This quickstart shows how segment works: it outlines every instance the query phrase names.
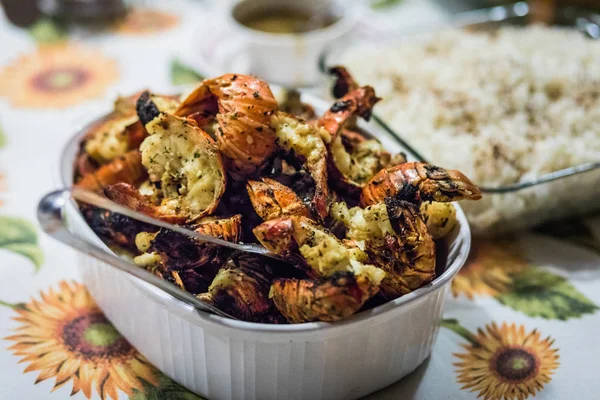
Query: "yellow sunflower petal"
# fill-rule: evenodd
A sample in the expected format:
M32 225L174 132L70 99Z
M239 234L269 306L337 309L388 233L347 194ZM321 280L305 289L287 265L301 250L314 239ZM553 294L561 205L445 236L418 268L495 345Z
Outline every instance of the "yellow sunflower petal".
M26 368L24 372L28 372L52 367L56 367L63 362L68 358L68 354L64 353L65 352L59 350L55 352L42 355L37 360L33 362Z
M57 382L65 382L69 380L77 371L79 369L80 363L79 359L75 358L70 358L65 361L60 367L56 376Z
M41 382L50 378L54 377L56 373L56 367L48 367L41 369L41 370L38 376L35 381L35 385Z
M95 383L96 390L100 397L104 400L106 395L104 386L106 381L108 380L108 372L104 369L98 368L94 371L93 378L92 377L94 385Z
M133 393L133 389L136 389L140 391L144 390L142 382L135 375L134 371L130 370L128 366L119 363L115 363L111 366L111 370L110 374L113 379L118 387L130 397Z
M159 386L159 377L156 368L149 363L144 359L138 359L142 357L140 354L138 357L134 357L130 361L130 367L132 371L134 371L137 376L141 378L148 383L153 386Z
M8 348L8 350L16 350L15 353L17 356L20 349L29 354L39 355L47 353L53 351L57 348L57 341L51 339L46 342L30 343L32 344L25 345L18 343Z
M77 376L78 375L74 375L72 378L72 380L73 388L72 386L71 396L73 396L78 393L81 389L80 381ZM87 398L89 399L89 395Z
M79 290L75 295L73 301L73 306L78 308L91 307L96 308L96 305L89 294L90 293L86 290Z
M55 333L53 330L43 326L29 326L27 330L23 330L22 333L27 337L32 339L53 337Z
M466 295L470 300L477 296L489 297L504 293L512 283L511 275L527 267L529 263L518 249L518 243L514 241L484 240L474 240L471 253L468 260L452 283L451 289L453 296Z
M61 281L59 284L60 292L64 302L68 302L69 298L69 296L72 296L74 292L76 292L78 288L79 284L75 282L73 282L73 286L67 281Z
M117 388L114 381L110 375L109 375L105 381L102 389L102 393L109 396L110 397L115 400L118 400L118 395Z
M12 335L4 337L3 336L3 340L14 341L18 341L24 339L26 336L19 334L15 335ZM12 346L23 346L19 343L18 343ZM16 348L18 347L14 347ZM9 349L11 349L10 347Z
M95 367L91 364L87 363L83 363L79 370L79 386L83 392L85 396L89 399L91 397L92 389L93 378L95 373Z

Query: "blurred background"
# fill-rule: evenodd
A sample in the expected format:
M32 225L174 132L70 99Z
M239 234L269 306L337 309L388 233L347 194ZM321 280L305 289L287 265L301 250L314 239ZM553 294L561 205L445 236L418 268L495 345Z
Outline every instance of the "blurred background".
M57 178L60 153L80 128L113 111L127 123L131 115L120 116L118 98L148 89L161 94L177 94L189 90L201 80L228 72L253 74L284 87L305 89L324 97L331 96L327 68L345 61L360 84L374 85L381 100L373 113L423 154L422 159L464 172L485 190L484 200L465 207L473 233L508 234L508 241L476 237L470 259L452 286L453 301L445 315L458 333L474 344L474 331L485 340L484 325L493 338L505 335L509 351L526 325L529 338L550 335L545 346L527 354L534 376L522 373L522 357L499 371L484 371L500 398L527 398L547 383L558 365L551 346L555 337L561 351L561 368L545 398L590 398L589 384L581 385L582 377L594 377L594 365L582 363L581 347L584 342L589 361L600 357L600 346L594 345L600 301L600 201L600 47L592 39L600 38L600 1L584 0L497 1L493 0L193 0L146 1L103 0L0 0L0 227L23 231L22 239L11 230L0 231L0 246L10 251L3 253L1 286L1 301L21 302L60 279L79 279L74 255L44 236L34 227L36 205L43 194L65 185ZM470 359L457 353L459 340L443 330L431 362L384 399L418 394L414 398L459 398L472 386L488 397L480 370L469 366ZM54 383L37 384L9 352L0 352L0 365L8 365L0 376L0 388L8 387L8 398L45 398ZM447 26L458 26L453 35L438 34L428 47L416 51L402 40L413 34L430 33ZM497 35L470 35L474 30L510 25L501 41ZM52 395L67 397L72 389L61 377ZM567 26L572 29L515 29L532 23ZM108 155L96 153L95 168L115 158L111 147ZM481 362L481 352L473 351L473 364L491 368L493 362ZM364 53L343 50L365 41ZM126 126L118 124L110 138L119 138ZM40 273L32 277L24 261L33 263ZM375 45L389 42L395 45L379 52ZM511 384L495 383L504 372ZM512 323L510 330L503 323L498 332L494 321ZM40 381L54 376L48 368ZM167 395L134 398L172 398ZM530 379L526 385L514 377Z
M19 53L19 46L12 45L26 34L38 43L47 45L67 41L85 42L100 47L107 39L117 45L134 36L156 39L155 48L161 52L182 54L191 68L202 76L233 71L253 73L271 81L289 86L318 86L316 65L318 56L327 44L349 35L362 38L385 40L387 36L426 30L432 26L447 23L470 11L512 5L518 2L494 0L316 0L303 3L310 10L306 20L298 19L298 2L253 0L241 1L177 0L168 2L113 0L2 0L3 20L5 45L0 52L0 60L8 61ZM600 2L592 0L532 0L518 3L528 8L525 12L535 10L534 19L550 23L556 9L574 5L588 9L599 7ZM330 26L321 26L327 17L339 18L342 14L347 23L345 28L301 45L303 34L323 31ZM275 48L276 34L298 34L295 43ZM271 9L284 9L289 6L295 10L291 20L289 15L269 15ZM254 5L238 7L243 15L235 17L236 3L253 3ZM167 34L174 37L163 46L160 39ZM290 73L287 64L303 64ZM267 14L258 15L258 26L253 8ZM281 50L291 46L296 47L292 53ZM260 59L273 57L268 66ZM261 34L266 32L272 35L266 40ZM288 76L288 80L280 78L284 74ZM502 18L502 12L493 17Z

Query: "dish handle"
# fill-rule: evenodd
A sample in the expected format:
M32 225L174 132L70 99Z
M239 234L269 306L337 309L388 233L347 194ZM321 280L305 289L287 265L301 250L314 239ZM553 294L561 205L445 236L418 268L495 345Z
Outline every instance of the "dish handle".
M170 282L163 280L144 269L116 256L93 245L73 234L68 228L65 221L65 208L70 195L70 189L61 189L47 194L40 200L37 210L37 218L44 232L55 239L69 246L110 266L155 286L179 300L193 307L200 312L206 312L228 318L236 319L213 305L202 301L189 293L185 292Z

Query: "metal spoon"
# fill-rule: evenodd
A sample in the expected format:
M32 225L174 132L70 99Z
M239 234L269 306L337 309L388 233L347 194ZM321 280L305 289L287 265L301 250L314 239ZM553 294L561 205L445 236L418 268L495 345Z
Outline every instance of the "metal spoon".
M210 303L204 302L189 293L185 292L175 285L159 278L144 269L88 243L70 232L65 223L64 211L67 200L72 192L68 188L49 193L39 202L37 212L38 221L45 232L61 242L70 246L111 266L138 278L164 291L179 300L193 307L197 310L233 319L238 319L219 309ZM74 196L88 198L88 193L73 191ZM196 235L187 235L189 231L182 229L186 235L194 237ZM148 221L144 218L144 222L153 223L152 218ZM112 210L112 206L103 208ZM130 213L122 213L128 216ZM200 234L201 238L205 236Z
M272 258L286 262L282 257L269 251L262 246L254 244L235 243L226 241L212 236L207 235L169 223L156 219L123 206L114 202L109 199L91 191L76 187L61 190L65 195L70 195L76 200L116 213L126 216L133 219L173 231L200 241L215 244L244 252L252 253Z

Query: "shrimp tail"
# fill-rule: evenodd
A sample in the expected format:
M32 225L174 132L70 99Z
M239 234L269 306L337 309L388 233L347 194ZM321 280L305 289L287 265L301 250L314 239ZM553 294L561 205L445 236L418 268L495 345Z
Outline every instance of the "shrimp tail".
M448 170L425 163L411 162L384 169L377 173L362 190L361 197L361 205L366 206L381 202L390 197L405 200L418 204L424 201L431 201L446 202L462 200L479 200L482 196L480 189L463 174L455 170Z
M160 114L160 112L157 106L152 100L150 92L146 90L141 94L136 103L136 110L139 118L143 125L146 125Z
M341 98L359 87L355 80L350 74L345 67L339 66L335 66L329 69L329 73L334 77L335 81L332 89L332 93L335 98Z

